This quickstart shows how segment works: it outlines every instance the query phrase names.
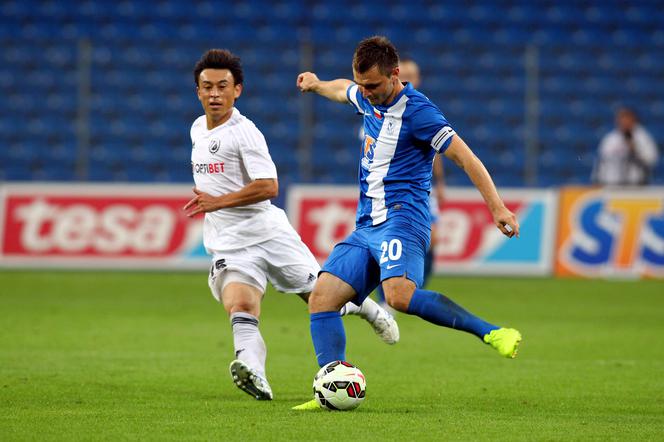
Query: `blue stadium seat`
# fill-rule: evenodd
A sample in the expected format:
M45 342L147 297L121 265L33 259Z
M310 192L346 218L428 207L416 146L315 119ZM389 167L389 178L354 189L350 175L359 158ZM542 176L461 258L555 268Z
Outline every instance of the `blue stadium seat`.
M9 181L29 181L34 180L33 173L33 169L29 163L22 161L15 161L7 164L3 164L0 168L0 180Z
M458 131L500 172L497 181L511 185L522 183L521 158L525 87L524 46L538 44L540 75L540 142L542 149L540 184L587 181L587 153L595 151L599 138L612 124L612 105L626 100L638 108L660 144L664 146L664 130L654 123L664 118L664 83L660 81L664 67L664 12L656 2L633 2L618 8L613 3L541 4L507 1L496 14L496 5L491 0L474 0L468 3L415 0L408 2L316 2L308 10L295 0L239 2L219 16L217 2L206 0L192 4L171 0L159 2L39 2L37 7L15 0L0 3L0 87L6 91L0 111L0 143L10 148L3 150L0 179L73 179L68 156L75 155L78 82L78 39L87 38L92 44L91 155L92 180L191 181L188 165L189 125L202 111L194 93L190 70L204 49L223 45L241 54L246 72L245 91L237 106L257 124L267 138L274 158L287 181L302 178L296 151L303 128L299 126L300 113L310 102L315 123L311 179L323 182L351 182L355 180L358 141L355 134L361 121L350 109L318 98L302 101L293 84L297 72L310 67L324 78L351 77L350 61L357 40L375 33L386 33L403 53L419 62L423 75L422 90L437 103ZM46 146L52 146L44 155L62 170L52 170L35 162ZM311 67L299 51L304 42L313 46ZM141 169L151 156L161 156L168 164ZM450 173L450 183L469 184L462 174ZM575 153L581 159L567 166L563 159ZM34 103L40 103L45 112L35 119ZM22 88L22 83L37 84L39 88Z
M3 2L0 6L0 12L3 17L6 17L11 20L25 19L32 15L33 11L31 5L27 2L16 0L8 0Z

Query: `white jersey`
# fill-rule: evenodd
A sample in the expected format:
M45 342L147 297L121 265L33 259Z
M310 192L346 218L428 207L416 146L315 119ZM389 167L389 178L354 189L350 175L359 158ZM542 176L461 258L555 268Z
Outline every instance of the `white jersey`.
M218 196L238 191L256 179L277 179L276 168L269 154L265 138L252 121L244 116L234 107L230 119L212 130L208 130L205 115L201 116L195 120L191 128L192 150L191 162L194 181L198 189L213 196ZM238 207L223 209L205 214L204 227L204 245L210 254L214 251L239 249L271 239L280 233L279 226L289 222L284 212L271 204L269 200Z

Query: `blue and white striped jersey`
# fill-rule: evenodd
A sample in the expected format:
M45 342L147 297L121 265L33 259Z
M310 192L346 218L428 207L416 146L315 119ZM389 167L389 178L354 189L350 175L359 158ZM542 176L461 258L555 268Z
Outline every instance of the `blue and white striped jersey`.
M347 88L347 98L358 113L364 115L364 133L359 170L360 195L356 219L356 227L377 225L385 221L396 211L428 230L430 226L429 193L431 188L433 158L436 152L444 153L455 133L438 107L409 84L387 106L373 105L363 97L356 83Z

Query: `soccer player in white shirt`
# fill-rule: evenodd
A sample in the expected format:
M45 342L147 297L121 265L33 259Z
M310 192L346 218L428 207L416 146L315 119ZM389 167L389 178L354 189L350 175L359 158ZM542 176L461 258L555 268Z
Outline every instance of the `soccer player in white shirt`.
M271 400L273 395L265 374L266 346L258 328L261 302L268 280L278 291L298 294L306 301L313 288L320 266L288 221L284 211L272 205L269 200L279 194L276 168L269 154L265 138L252 122L233 107L243 90L243 73L239 58L227 50L213 49L206 52L195 66L194 73L198 97L206 114L195 120L191 128L192 150L191 162L196 195L183 207L189 217L204 212L204 245L213 258L208 282L213 296L222 303L231 320L236 358L230 365L231 376L238 387L259 400ZM385 342L392 344L398 342L399 332L395 320L374 302L370 300L352 311L368 321Z

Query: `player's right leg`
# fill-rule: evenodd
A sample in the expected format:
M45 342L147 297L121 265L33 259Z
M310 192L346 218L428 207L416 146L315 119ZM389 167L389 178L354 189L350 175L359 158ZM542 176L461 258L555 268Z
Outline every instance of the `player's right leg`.
M345 333L339 310L343 305L355 296L355 292L350 285L334 275L324 272L319 276L314 289L309 299L310 325L311 335L317 360L320 367L335 360L345 360L345 350L346 342Z
M335 275L324 272L321 273L309 298L310 324L310 330L318 365L322 366L336 360L345 360L345 354L346 338L342 320L339 311L340 307L356 296L355 289ZM291 408L298 411L317 410L320 409L315 399L313 399Z
M350 301L359 307L362 303L378 284L380 273L380 269L373 258L366 242L366 232L356 230L344 241L336 245L323 267L309 299L309 304L311 333L318 362L321 367L330 362L337 360L345 360L345 334L339 310L345 304Z

